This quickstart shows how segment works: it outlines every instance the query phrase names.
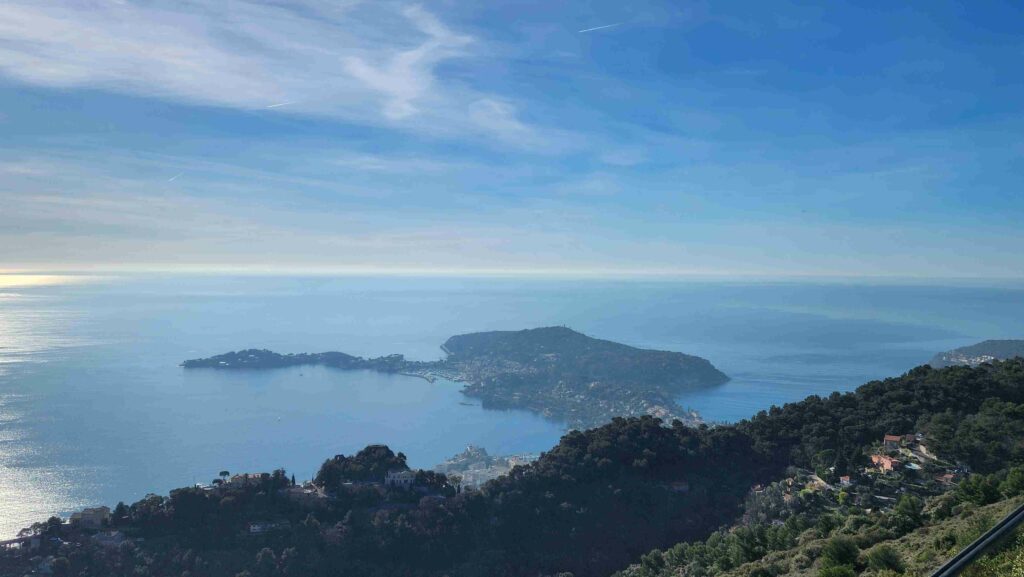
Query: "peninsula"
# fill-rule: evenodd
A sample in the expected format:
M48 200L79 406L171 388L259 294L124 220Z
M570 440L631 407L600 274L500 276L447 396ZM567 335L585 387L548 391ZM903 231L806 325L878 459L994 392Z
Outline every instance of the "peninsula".
M981 364L995 361L1011 359L1015 357L1024 357L1024 339L988 340L976 344L958 348L935 355L929 363L932 367L939 368L958 365L977 366Z
M441 378L463 383L464 395L480 399L485 409L525 409L565 423L574 428L588 428L605 423L615 417L650 415L667 420L678 419L691 424L699 422L699 415L682 408L674 399L683 391L722 384L729 378L703 358L674 352L643 349L590 337L565 327L547 327L517 331L492 331L452 336L441 346L447 358L436 361L411 361L398 354L367 359L339 352L285 354L253 349L186 361L181 365L186 368L241 369L266 369L305 365L320 365L345 370L367 370L416 376L431 380Z

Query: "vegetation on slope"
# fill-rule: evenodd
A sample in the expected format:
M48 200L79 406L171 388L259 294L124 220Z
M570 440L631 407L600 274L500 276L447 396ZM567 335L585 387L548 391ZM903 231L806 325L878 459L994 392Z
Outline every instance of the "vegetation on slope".
M1019 501L1024 492L1024 363L1018 360L975 368L957 367L937 371L924 366L902 377L865 385L851 395L833 395L827 400L810 399L762 414L737 426L761 441L772 440L762 450L819 472L830 481L847 474L857 481L852 487L837 488L807 482L811 471L791 469L786 479L750 496L741 522L715 533L705 541L684 543L643 555L642 561L620 574L624 577L714 577L764 576L925 575L988 528ZM927 475L889 475L866 478L863 474L868 448L887 431L923 431L932 451L962 464L962 470L974 471L951 492L944 493ZM836 561L836 547L851 553L842 561Z
M948 438L976 452L965 456L966 465L987 471L1002 459L1016 459L1021 438L1009 415L1024 401L1024 361L1016 360L978 368L916 369L901 377L870 383L851 393L809 399L765 412L735 426L693 428L649 418L618 419L597 429L570 433L536 462L488 484L480 491L459 493L441 474L416 480L428 494L358 482L395 465L401 455L376 448L359 458L329 459L321 475L336 475L333 497L308 506L281 496L291 486L283 472L265 477L258 485L222 492L190 488L173 492L168 498L152 496L129 507L120 507L114 525L135 541L116 549L102 548L76 534L64 537L84 544L55 546L47 553L66 558L72 575L232 576L239 575L340 575L454 577L573 574L577 577L610 575L653 549L693 550L686 564L703 557L722 574L769 553L845 535L859 548L851 571L874 570L860 551L925 526L942 503L907 498L888 511L868 514L854 490L845 497L781 486L800 474L815 483L811 470L833 477L862 467L866 450L885 433L930 428L938 415L952 415L958 424ZM985 503L1001 498L1004 484L1016 474L1003 468L960 485L957 503ZM716 530L739 521L753 536L736 540ZM674 561L661 554L643 557L651 570L667 570ZM851 548L841 539L831 554L840 573ZM798 494L791 512L779 505L779 490ZM254 535L246 529L254 522L269 521L274 529ZM807 567L820 570L825 544ZM762 483L776 489L757 492L751 497L751 487ZM939 493L933 484L922 489L924 497ZM855 541L863 530L873 541Z

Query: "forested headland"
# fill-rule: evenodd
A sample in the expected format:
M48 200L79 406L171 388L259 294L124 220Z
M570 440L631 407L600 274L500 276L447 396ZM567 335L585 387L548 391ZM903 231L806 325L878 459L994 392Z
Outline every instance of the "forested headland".
M589 428L606 423L614 417L652 415L666 420L677 419L696 424L698 416L678 405L675 397L688 390L719 385L729 380L706 359L677 352L642 349L606 340L593 338L565 327L544 327L517 331L493 331L452 336L441 347L448 357L437 361L411 361L398 354L367 359L340 352L281 354L266 350L251 349L183 362L184 368L243 369L270 369L304 365L321 365L344 370L368 370L417 376L432 381L437 377L464 383L463 394L481 399L484 409L525 409L576 428Z

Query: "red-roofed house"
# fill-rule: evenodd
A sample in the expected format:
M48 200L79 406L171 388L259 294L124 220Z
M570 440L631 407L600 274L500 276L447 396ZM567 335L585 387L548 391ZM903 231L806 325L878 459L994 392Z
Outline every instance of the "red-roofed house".
M885 455L871 455L871 462L883 472L890 472L896 470L901 466L901 462L897 459L889 457Z

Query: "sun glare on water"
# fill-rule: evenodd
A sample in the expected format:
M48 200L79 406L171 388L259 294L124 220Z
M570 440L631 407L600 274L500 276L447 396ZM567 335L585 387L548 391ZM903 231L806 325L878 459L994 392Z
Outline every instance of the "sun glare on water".
M89 278L84 276L62 275L32 274L10 273L0 273L0 289L21 288L69 284L83 282Z

